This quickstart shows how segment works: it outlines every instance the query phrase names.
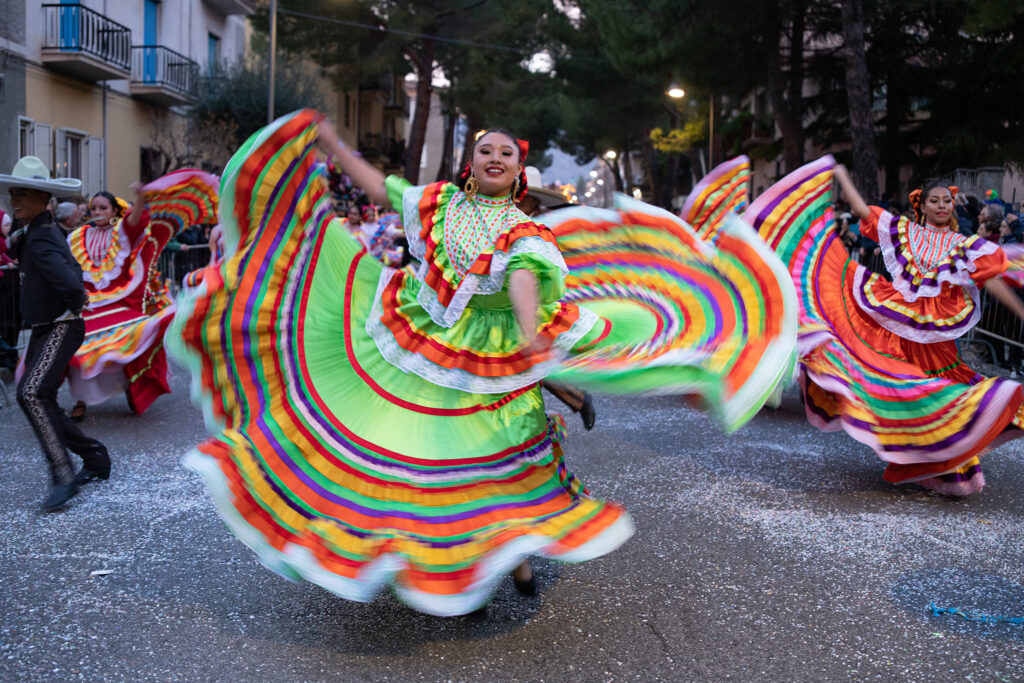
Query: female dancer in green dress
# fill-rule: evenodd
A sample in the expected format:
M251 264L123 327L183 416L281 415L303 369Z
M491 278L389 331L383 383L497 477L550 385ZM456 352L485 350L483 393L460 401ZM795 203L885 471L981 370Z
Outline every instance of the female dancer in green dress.
M574 563L609 553L632 535L633 525L623 508L592 497L564 464L560 418L546 415L538 381L549 375L603 391L701 394L730 430L743 423L787 375L795 357L795 301L785 269L747 227L728 231L720 247L706 247L672 215L640 204L630 206L630 224L610 225L626 214L603 213L600 231L565 232L579 266L578 304L566 299L568 270L553 231L521 214L514 201L523 188L524 147L508 134L493 132L479 138L461 184L440 182L418 187L382 174L346 150L316 112L299 110L258 131L235 155L222 176L220 218L225 238L225 259L194 288L183 291L168 340L171 352L191 370L213 435L185 459L203 476L228 527L270 568L290 578L305 578L347 599L367 601L388 584L403 601L424 612L449 616L477 611L509 572L521 592L532 593L536 585L527 559L534 554ZM399 209L417 271L385 268L348 236L331 210L326 183L315 167L316 146L330 154L374 203Z

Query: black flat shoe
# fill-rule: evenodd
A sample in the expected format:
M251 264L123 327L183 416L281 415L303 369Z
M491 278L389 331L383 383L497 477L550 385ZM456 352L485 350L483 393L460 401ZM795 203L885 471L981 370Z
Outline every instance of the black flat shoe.
M72 409L69 414L70 419L74 422L79 423L84 420L87 409L85 403L77 403Z
M78 492L78 486L74 482L64 485L54 486L49 497L44 503L42 507L42 512L54 512L63 508L71 498L75 496Z
M78 486L84 485L93 481L109 479L110 473L109 465L105 470L92 469L84 467L75 475L74 484Z
M535 575L533 575L527 580L519 580L513 575L514 586L519 594L526 597L532 597L537 595L538 591L536 579Z
M594 427L596 419L596 413L593 404L592 397L589 393L585 393L583 403L579 413L586 431L590 430Z

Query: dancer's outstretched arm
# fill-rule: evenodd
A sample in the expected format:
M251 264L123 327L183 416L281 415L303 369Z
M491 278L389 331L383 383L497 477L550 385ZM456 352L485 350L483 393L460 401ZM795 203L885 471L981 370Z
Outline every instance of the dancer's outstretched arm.
M136 228L146 208L146 202L141 190L144 185L140 182L136 182L129 185L135 196L135 199L128 213L124 219L129 227Z
M385 176L381 171L363 159L354 155L339 139L333 125L325 119L319 123L319 146L324 153L333 156L344 173L348 175L356 186L363 190L374 204L385 207L391 207L391 203L388 197L385 186Z
M1024 304L1021 300L1000 277L994 277L985 282L985 289L1020 318L1024 321Z
M842 191L844 197L850 205L852 213L862 219L867 219L870 215L870 208L859 193L854 184L845 166L840 164L833 168L834 175Z

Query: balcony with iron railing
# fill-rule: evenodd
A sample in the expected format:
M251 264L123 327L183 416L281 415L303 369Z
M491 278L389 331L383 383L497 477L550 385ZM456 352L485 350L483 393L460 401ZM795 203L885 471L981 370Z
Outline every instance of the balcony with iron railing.
M145 45L132 47L130 91L133 97L161 107L165 107L186 104L193 101L200 71L198 63L181 54L164 46Z
M391 93L391 97L389 101L385 106L385 113L393 116L409 118L410 114L410 98L403 89L398 88Z
M243 15L248 16L254 14L254 3L250 0L203 0L209 5L221 14L228 15Z
M42 4L44 19L44 36L41 61L49 68L81 80L91 81L124 79L130 76L131 30L78 3Z

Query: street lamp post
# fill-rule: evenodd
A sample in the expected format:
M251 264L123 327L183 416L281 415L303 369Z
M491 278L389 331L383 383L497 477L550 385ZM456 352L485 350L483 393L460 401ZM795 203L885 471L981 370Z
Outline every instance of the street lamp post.
M618 154L614 149L609 149L604 154L601 160L607 167L614 181L615 189L618 190L623 187L623 183L617 163Z
M709 169L715 165L714 151L715 127L715 119L716 97L714 91L711 91L709 98L708 140L707 161ZM685 94L682 88L673 82L666 91L666 95L673 99L681 99Z
M270 0L269 50L268 67L268 125L273 122L274 118L275 98L275 76L276 54L277 24L277 0Z

